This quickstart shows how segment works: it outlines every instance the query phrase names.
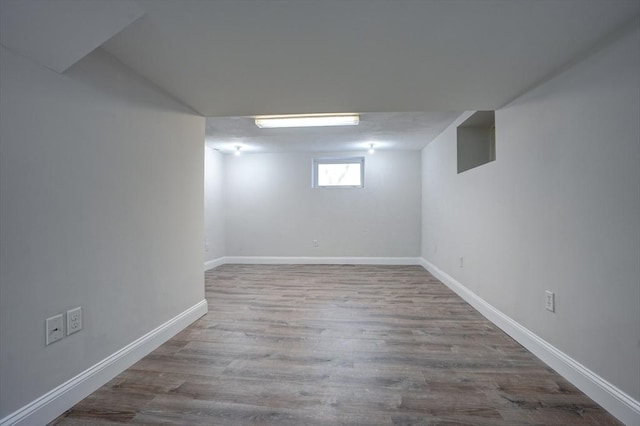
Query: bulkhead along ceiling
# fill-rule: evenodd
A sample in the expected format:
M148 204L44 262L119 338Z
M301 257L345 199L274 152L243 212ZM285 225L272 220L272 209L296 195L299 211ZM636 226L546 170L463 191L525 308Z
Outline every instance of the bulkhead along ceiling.
M226 0L137 0L145 14L105 43L104 47L120 60L205 116L234 116L318 112L455 111L499 108L611 36L640 13L640 2L636 0L264 0L247 1Z
M104 49L121 62L197 113L207 117L239 117L234 119L211 119L207 125L208 140L214 146L223 138L250 138L255 131L242 116L297 113L362 112L362 125L354 129L325 129L322 136L311 129L302 133L309 144L305 149L332 148L336 141L329 136L345 139L344 149L369 139L389 142L396 134L396 148L412 149L439 132L459 111L497 109L599 47L639 21L640 0L187 0L1 0L0 5L0 44L61 73L98 47ZM261 132L253 137L277 151L297 147L292 130ZM389 114L384 111L402 113L425 110L429 113Z

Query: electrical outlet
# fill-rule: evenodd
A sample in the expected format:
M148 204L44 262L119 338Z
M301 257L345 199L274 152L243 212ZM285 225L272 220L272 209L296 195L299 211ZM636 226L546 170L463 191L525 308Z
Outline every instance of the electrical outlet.
M67 319L67 335L70 335L81 330L82 328L82 312L81 307L78 307L67 311L66 317Z
M552 292L547 290L546 292L545 290L545 308L551 312L555 312L555 294Z
M318 247L318 240L313 240L312 243L313 247Z
M462 268L464 267L464 259L461 255L461 257L459 257L459 267Z
M63 317L61 313L50 318L46 319L46 337L45 341L46 345L56 342L64 337L63 328Z

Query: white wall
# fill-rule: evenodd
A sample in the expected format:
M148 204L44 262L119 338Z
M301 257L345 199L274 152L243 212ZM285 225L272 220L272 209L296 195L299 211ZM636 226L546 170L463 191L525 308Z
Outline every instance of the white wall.
M203 204L203 155L204 121L157 91L99 49L61 75L33 63L2 47L0 65L0 260L0 418L30 402L204 299L202 266ZM45 347L44 319L76 306L83 306L84 330Z
M330 157L364 155L363 152L351 153L314 153L250 154L226 157L227 238L227 256L396 257L417 257L420 252L420 153L416 151L379 151L365 158L365 187L358 189L315 189L311 187L312 158L317 157ZM313 247L312 240L318 240L318 247Z
M640 32L637 27L612 44L496 112L496 161L456 175L456 154L455 127L470 114L465 114L423 150L423 224L422 256L498 309L637 400L640 396L640 52ZM556 314L544 310L544 291L556 292ZM464 256L464 269L459 268L459 256Z
M224 198L224 156L210 147L205 147L205 156L204 173L205 177L204 190L205 240L204 242L205 246L204 256L205 266L225 256L226 246L226 228Z

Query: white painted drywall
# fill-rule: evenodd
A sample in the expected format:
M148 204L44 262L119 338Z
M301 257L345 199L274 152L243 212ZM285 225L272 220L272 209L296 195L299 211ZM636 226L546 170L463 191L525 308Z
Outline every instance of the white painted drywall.
M0 418L8 415L204 299L202 267L203 203L203 157L204 121L162 94L103 51L95 51L61 75L38 65L1 47L0 79ZM82 305L83 330L45 347L45 318Z
M379 151L372 155L361 152L339 153L314 153L246 154L239 156L226 156L225 172L227 208L227 256L243 256L396 257L419 256L420 250L420 151ZM365 188L354 189L311 188L312 158L319 157L357 156L365 154ZM313 247L313 240L318 240L318 247Z
M224 156L210 147L205 147L204 180L204 232L205 238L204 245L204 259L205 263L214 261L225 256L226 244L226 229L224 199Z
M498 309L634 398L640 400L640 51L640 30L636 27L613 43L496 112L496 161L456 175L456 126L470 114L465 114L423 150L423 227L422 256ZM545 310L545 289L556 293L556 314ZM459 256L464 256L464 269L459 268Z

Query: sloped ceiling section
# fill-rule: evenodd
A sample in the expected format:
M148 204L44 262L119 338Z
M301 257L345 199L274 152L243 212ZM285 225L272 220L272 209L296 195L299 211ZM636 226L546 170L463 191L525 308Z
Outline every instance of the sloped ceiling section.
M212 1L190 0L168 1L138 0L147 14L107 42L104 47L116 57L205 116L242 116L263 114L325 112L454 111L498 108L548 77L568 63L585 54L640 13L640 0L380 0L259 0L253 1L219 0Z
M77 0L0 0L0 44L57 72L61 73L144 14L143 9L134 1Z
M640 15L640 0L286 0L0 0L0 44L61 73L100 45L132 69L204 116L247 116L265 114L328 112L386 112L487 110L499 108L586 53Z

